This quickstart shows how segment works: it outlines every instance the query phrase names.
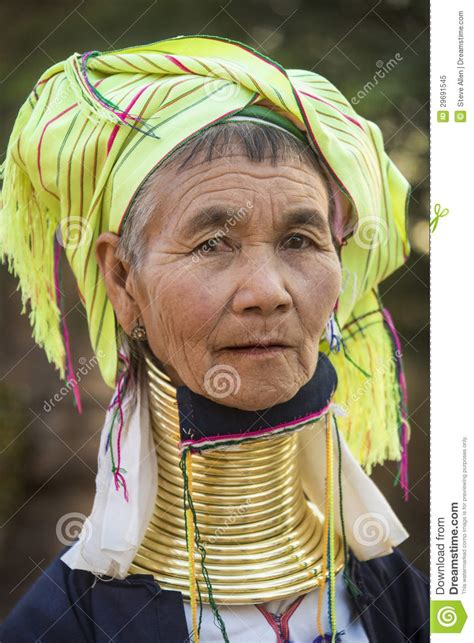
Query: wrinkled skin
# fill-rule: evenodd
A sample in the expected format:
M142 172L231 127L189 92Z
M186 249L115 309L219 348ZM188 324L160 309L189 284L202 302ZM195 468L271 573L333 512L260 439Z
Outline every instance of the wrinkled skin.
M272 166L270 161L254 162L237 152L231 157L196 163L179 171L165 168L155 180L162 199L147 229L147 248L136 273L114 256L118 236L109 232L101 233L96 245L96 255L105 280L107 292L122 328L130 334L138 319L145 327L150 348L175 385L184 384L194 391L222 404L246 410L260 410L291 399L313 375L317 364L319 341L341 289L341 266L332 239L328 220L329 204L325 184L315 168L296 158ZM203 223L193 233L185 228L198 212L211 206L221 206L225 216L223 221ZM321 212L321 227L314 226L314 216L296 225L288 220L288 213L302 207ZM247 344L260 345L260 350L234 348ZM269 341L274 345L272 349L261 346Z

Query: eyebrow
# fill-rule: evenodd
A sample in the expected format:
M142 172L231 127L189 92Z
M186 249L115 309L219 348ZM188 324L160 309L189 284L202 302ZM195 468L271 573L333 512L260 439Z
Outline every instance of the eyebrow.
M222 227L232 219L236 212L231 208L226 208L222 206L214 205L199 210L196 214L191 216L183 226L182 233L187 237L192 237L206 230L216 230ZM282 223L282 227L311 226L321 233L327 233L330 229L328 220L321 211L313 207L301 207L288 211L283 214Z

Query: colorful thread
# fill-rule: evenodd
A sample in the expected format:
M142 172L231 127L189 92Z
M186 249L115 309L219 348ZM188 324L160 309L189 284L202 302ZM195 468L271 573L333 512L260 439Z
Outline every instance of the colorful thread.
M199 634L200 628L197 621L197 600L195 586L197 582L195 568L195 533L191 510L187 505L185 517L187 527L187 531L189 530L190 537L186 539L189 553L188 559L189 567L189 577L190 595L192 615L193 631L193 642L199 643ZM191 451L186 452L186 468L188 475L189 492L192 496L193 487L192 480Z
M341 636L345 634L344 630L336 633L334 639L334 635L330 633L326 633L323 635L319 635L314 639L312 643L342 643Z
M183 500L185 516L189 510L192 517L192 521L193 525L192 534L195 547L193 545L193 558L197 549L201 557L201 570L207 589L209 602L214 618L214 623L221 631L225 643L229 643L229 639L226 630L224 622L220 614L212 592L212 586L205 562L206 556L206 551L201 541L195 508L193 503L189 480L191 471L191 480L192 478L192 453L188 446L182 450L179 464L183 477ZM197 586L199 594L200 612L200 618L198 627L194 634L195 638L199 636L202 616L202 600L198 581L196 580L195 586ZM188 551L188 563L191 557L190 544L190 539L188 535L188 524L185 520L187 549ZM190 585L190 597L192 602L196 600L194 587Z
M325 509L323 529L324 536L323 543L323 551L327 552L329 533L328 523L329 517L329 504L328 481L328 473L330 465L329 447L327 417L326 418L326 470L325 493ZM323 555L322 574L322 581L318 597L317 622L317 628L324 641L325 633L322 624L322 605L327 576L327 557Z
M313 642L321 643L327 641L338 643L345 632L341 631L337 632L336 615L336 578L334 556L335 533L334 528L334 460L332 430L332 424L328 415L326 418L326 470L325 493L324 540L323 550L327 553L323 560L323 579L318 597L317 622L317 628L320 634ZM329 578L328 589L328 619L332 633L327 634L322 626L322 604L327 578ZM344 532L344 549L345 561L347 545Z
M145 88L142 88L138 94L134 98L126 110L121 110L119 106L112 101L106 98L89 80L87 74L87 62L89 58L100 56L102 52L94 50L83 53L81 56L80 69L83 82L89 93L100 105L120 119L123 123L135 130L159 140L159 136L150 131L150 125L147 132L143 127L138 127L126 120L130 119L142 125L146 125L146 119L129 113L129 110L136 101ZM151 82L148 86L152 84Z
M328 560L329 574L328 597L328 613L330 626L333 633L333 640L336 634L335 589L335 577L334 546L335 541L334 532L334 461L332 427L330 416L327 416L327 423L328 461L327 477L328 481L328 488L327 492L329 497L328 504L329 509L328 524Z
M343 578L347 589L351 595L355 598L362 594L361 590L355 585L350 577L349 568L349 560L347 540L345 526L343 504L342 470L342 454L340 434L335 415L333 415L334 419L336 436L338 451L338 477L339 499L339 508L343 543L344 557Z
M126 482L123 473L126 473L126 469L121 466L121 439L124 421L123 406L123 400L129 379L129 367L130 363L128 357L119 351L119 358L125 365L121 372L117 382L116 391L113 399L106 409L110 410L115 406L115 411L112 419L111 426L105 448L105 452L110 445L116 420L118 414L120 418L119 428L117 433L116 448L117 458L115 463L113 452L113 448L110 446L112 465L112 471L114 475L115 485L117 492L122 485L125 499L128 503L129 497Z
M335 312L333 312L330 317L326 324L325 334L326 340L329 346L330 351L340 352L342 344L342 335L335 316Z

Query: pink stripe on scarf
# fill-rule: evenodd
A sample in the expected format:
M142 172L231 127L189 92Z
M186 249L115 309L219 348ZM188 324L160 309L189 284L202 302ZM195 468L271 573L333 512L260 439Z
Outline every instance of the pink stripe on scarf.
M130 110L138 99L149 86L153 84L153 82L150 82L142 88L129 104L126 109L122 114L118 114L122 121L125 121L125 119L128 115ZM109 153L120 127L120 124L116 124L113 129L109 138L107 146L107 154Z
M66 369L68 376L67 381L71 383L73 392L78 410L81 415L82 409L80 394L78 384L72 366L72 362L70 348L69 336L65 317L62 315L63 336L66 352ZM62 247L57 238L56 233L55 232L54 241L55 246L54 251L54 273L55 289L57 304L62 314L61 298L62 296L59 284L59 261Z

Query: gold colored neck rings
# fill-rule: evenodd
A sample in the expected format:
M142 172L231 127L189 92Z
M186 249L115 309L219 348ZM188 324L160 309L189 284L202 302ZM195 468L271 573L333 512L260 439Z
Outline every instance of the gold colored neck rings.
M192 455L192 495L201 541L206 551L206 564L215 601L219 603L236 604L260 603L310 591L320 585L323 579L323 538L322 517L318 508L307 500L303 492L297 458L298 436L296 432L270 438L255 439L232 448L221 447ZM150 356L145 356L146 373L151 419L158 464L158 488L153 515L129 571L133 573L151 573L163 588L180 591L184 598L189 598L189 568L183 502L183 479L179 464L179 419L175 388L167 375L160 370ZM207 588L202 576L197 553L196 572L203 602L208 602ZM336 573L343 567L343 548L340 539L336 537L335 544Z

